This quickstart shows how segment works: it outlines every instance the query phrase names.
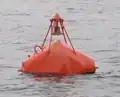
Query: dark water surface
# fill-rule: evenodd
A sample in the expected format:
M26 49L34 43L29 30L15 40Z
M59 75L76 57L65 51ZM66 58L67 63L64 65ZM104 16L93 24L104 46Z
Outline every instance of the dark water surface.
M120 97L120 0L0 0L0 78L1 76L0 83L0 97ZM33 54L33 46L36 44L41 44L48 27L49 23L49 19L53 17L57 11L65 20L65 25L68 31L75 48L84 53L85 53L95 59L97 65L99 68L95 74L87 75L83 75L67 76L61 79L54 78L50 79L46 78L38 78L31 75L21 74L16 71L21 66L21 62L26 59L28 54Z

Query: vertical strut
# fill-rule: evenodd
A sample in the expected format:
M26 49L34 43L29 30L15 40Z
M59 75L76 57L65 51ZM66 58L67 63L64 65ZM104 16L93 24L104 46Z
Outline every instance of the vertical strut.
M43 42L42 47L43 49L44 45L44 44L49 33L50 29L52 25L52 21L51 23L48 30Z
M52 34L53 30L52 29L52 25L51 27L50 38L49 46L49 50L50 52L50 48L52 40Z
M71 45L74 52L76 54L75 50L73 46L69 36L65 28L64 26L64 28L65 32Z
M64 31L63 21L61 21L60 24L62 31L64 38L65 43L67 44L67 42Z

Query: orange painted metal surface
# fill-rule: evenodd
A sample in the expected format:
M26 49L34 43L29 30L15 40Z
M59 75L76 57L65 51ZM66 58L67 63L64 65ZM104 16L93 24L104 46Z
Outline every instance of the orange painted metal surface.
M36 45L34 49L34 54L32 56L28 56L28 59L27 59L23 62L22 67L17 71L21 72L38 73L53 73L66 75L69 74L77 74L90 73L94 73L96 70L96 68L94 60L88 56L74 49L74 48L66 30L63 23L64 20L58 15L60 14L56 14L52 20L51 18L51 23L47 33L44 39L42 46ZM53 35L63 35L65 43L59 40L52 41L52 37L52 33L54 33ZM61 27L61 33L60 30L57 32L52 31L54 30L53 24L56 23L57 27L59 27L58 24L59 22ZM50 29L51 29L49 45L45 47L44 44L49 33ZM71 47L67 44L66 37L66 35L71 45ZM41 50L38 52L37 53L36 49L38 46Z

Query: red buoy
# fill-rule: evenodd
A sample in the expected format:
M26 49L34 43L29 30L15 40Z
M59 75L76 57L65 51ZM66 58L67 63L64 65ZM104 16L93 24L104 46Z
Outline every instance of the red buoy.
M27 59L22 63L22 67L18 70L19 72L36 73L47 73L64 75L73 74L79 74L90 73L94 73L96 70L96 68L94 60L88 56L74 49L74 48L66 30L63 23L64 20L58 15L60 14L56 14L50 21L51 21L51 23L49 27L48 31L44 39L42 46L36 45L35 45L34 49L34 53L31 57L29 54L28 59ZM63 35L65 43L61 42L61 40L52 41L52 35ZM48 37L49 31L50 33L50 38L49 45L45 46L44 47L44 43L46 42L47 35ZM69 41L71 46L68 46L66 37L67 37ZM40 51L38 53L36 49L38 46L40 49ZM51 33L50 31L51 30Z

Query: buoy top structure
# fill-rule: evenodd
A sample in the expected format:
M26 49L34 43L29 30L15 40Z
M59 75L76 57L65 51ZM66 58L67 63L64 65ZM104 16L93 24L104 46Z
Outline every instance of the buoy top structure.
M22 72L30 73L45 74L51 74L62 75L77 74L94 73L95 73L96 69L95 62L93 59L86 55L82 53L77 50L75 50L70 39L68 34L64 26L64 21L60 16L58 13L51 19L50 20L50 25L46 34L44 40L42 44L42 46L36 45L35 44L34 50L34 54L30 56L23 62L22 63L22 67L17 71ZM65 43L61 42L61 40L58 40L52 41L52 36L54 35L63 35ZM44 45L46 41L48 34L50 34L50 37L49 44L45 46ZM70 47L67 43L67 39L65 38L68 38L68 42L69 41L71 46ZM35 49L38 47L40 48L40 50L39 52Z
M74 52L75 52L74 48L70 39L66 30L64 26L64 22L63 24L64 20L64 18L63 20L57 12L56 14L51 20L50 18L50 22L51 22L48 30L43 42L42 47L43 49L44 45L45 41L46 43L46 39L51 29L51 34L50 32L51 36L50 34L51 38L50 36L50 42L48 43L51 43L52 39L52 35L58 35L56 36L63 35L64 36L64 40L67 45L67 41L66 37L67 36L68 39L72 47ZM60 30L61 27L61 32ZM66 34L66 36L64 35ZM59 28L59 26L60 26L60 27Z

